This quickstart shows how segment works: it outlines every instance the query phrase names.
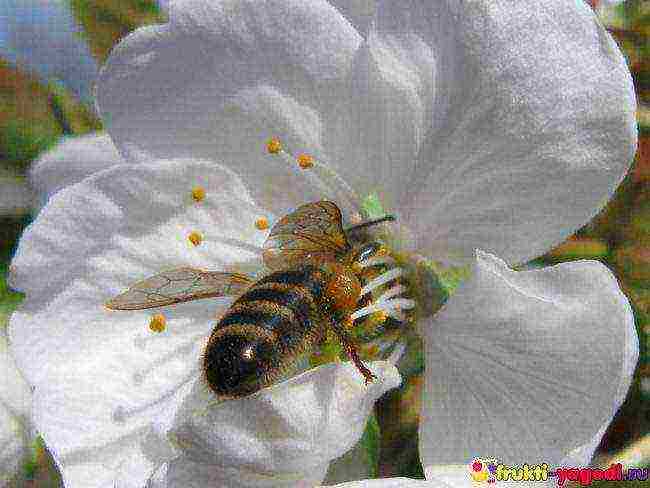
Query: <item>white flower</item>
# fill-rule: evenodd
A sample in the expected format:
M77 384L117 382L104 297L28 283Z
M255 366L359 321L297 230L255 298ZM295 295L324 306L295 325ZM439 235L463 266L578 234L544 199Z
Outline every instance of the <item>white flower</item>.
M2 486L9 480L20 478L24 473L20 472L31 453L30 444L33 440L34 433L30 422L31 406L31 392L28 386L17 369L8 348L3 329L0 333L0 447L0 485Z
M44 153L32 164L29 173L29 182L36 199L34 203L37 209L42 208L53 194L65 187L78 182L96 172L124 162L109 136L104 133L92 133L81 136L62 138L57 145Z
M372 366L381 379L367 388L349 364L322 367L238 401L214 405L195 371L204 340L227 301L193 302L166 309L167 329L158 335L148 329L151 312L110 313L101 304L138 279L182 265L225 270L245 263L258 270L265 234L252 224L263 215L271 222L299 204L327 197L352 213L361 204L357 195L375 194L397 217L402 245L444 262L473 261L473 275L436 317L419 325L425 337L427 369L420 450L427 477L444 481L450 471L477 455L494 456L507 463L588 459L627 391L638 349L630 307L611 274L600 263L579 262L542 270L513 273L502 260L474 249L483 248L518 264L549 249L591 218L605 202L627 170L635 149L634 94L624 59L589 8L580 1L384 1L360 10L361 3L338 2L339 10L323 0L180 0L170 3L170 23L136 31L117 46L97 82L98 103L111 137L128 164L112 166L56 193L23 238L13 264L12 283L28 297L11 321L12 345L21 370L35 387L36 424L58 461L67 486L140 486L148 479L163 486L312 486L322 481L329 463L358 441L373 400L401 380L392 364L380 362ZM287 166L290 154L307 153L317 161L309 171ZM289 151L270 156L264 148L270 137L278 137ZM197 185L207 192L199 204L190 195ZM196 231L203 238L197 247L187 237Z

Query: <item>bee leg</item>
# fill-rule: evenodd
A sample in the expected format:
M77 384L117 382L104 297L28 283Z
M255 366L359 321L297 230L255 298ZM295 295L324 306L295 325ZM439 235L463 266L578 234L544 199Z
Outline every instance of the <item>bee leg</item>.
M364 377L366 386L367 385L377 378L365 365L359 357L357 349L344 327L338 324L334 324L333 329L354 365Z

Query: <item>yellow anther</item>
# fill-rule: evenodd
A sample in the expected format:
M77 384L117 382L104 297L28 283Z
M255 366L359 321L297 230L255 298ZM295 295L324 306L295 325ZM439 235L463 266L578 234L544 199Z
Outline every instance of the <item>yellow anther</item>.
M206 192L204 188L199 186L197 186L192 189L191 195L192 193L192 197L196 202L200 202L205 198Z
M306 154L301 154L296 158L299 166L303 169L307 169L312 167L314 163L313 157L310 156Z
M188 236L188 240L195 246L196 246L200 245L203 239L203 237L199 232L193 231Z
M382 309L371 314L370 318L371 322L375 324L379 324L382 323L388 319L388 314L384 311Z
M264 217L260 217L262 218L257 219L255 223L255 227L259 230L264 230L268 229L269 225L269 224L268 220Z
M389 254L389 250L385 247L383 246L379 248L374 255L374 256L379 257L383 257L388 255Z
M343 324L346 329L353 329L354 327L354 322L351 317L348 317L344 322Z
M373 359L377 357L380 351L379 346L376 344L372 344L364 346L363 347L361 353L365 356L371 359Z
M275 154L279 153L282 149L282 145L280 140L276 138L271 138L267 143L267 149L270 154Z
M151 319L149 323L149 328L152 332L161 333L166 329L166 318L161 314L155 314Z

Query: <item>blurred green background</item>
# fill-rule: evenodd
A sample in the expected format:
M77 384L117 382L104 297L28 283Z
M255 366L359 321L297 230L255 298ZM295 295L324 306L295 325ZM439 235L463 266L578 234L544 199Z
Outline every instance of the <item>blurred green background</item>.
M537 264L550 264L584 258L600 260L614 272L634 307L640 343L640 358L633 385L625 403L604 437L593 464L607 465L615 460L633 466L650 467L650 142L650 1L631 0L615 7L595 5L599 14L624 51L633 75L639 101L639 147L634 166L607 207L591 222L554 250L537 260ZM78 135L101 129L101 122L95 117L89 97L81 97L54 78L39 76L25 63L3 58L0 51L0 185L0 191L25 186L27 172L33 160L56 143L64 135ZM360 446L341 463L362 460L367 474L384 477L393 476L423 477L417 451L417 428L423 365L416 355L408 379L399 390L394 390L381 399ZM99 66L120 37L140 26L164 20L164 14L154 0L67 0L79 28L77 33ZM8 316L21 300L21 295L8 290L5 281L7 266L22 230L31 220L28 198L18 198L0 206L0 328L6 326ZM34 448L34 458L24 467L29 479L26 486L39 487L59 486L60 481L50 459L40 442ZM585 411L591 407L585 402Z

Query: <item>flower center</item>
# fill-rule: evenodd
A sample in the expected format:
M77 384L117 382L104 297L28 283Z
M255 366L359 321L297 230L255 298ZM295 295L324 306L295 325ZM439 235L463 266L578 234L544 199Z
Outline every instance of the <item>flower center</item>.
M367 224L355 230L354 225L347 234L352 247L348 255L341 258L341 263L351 270L357 278L360 289L355 295L355 301L345 306L350 313L345 326L357 349L360 357L366 360L385 358L395 349L404 331L410 327L415 319L416 305L415 294L407 261L392 250L383 239L377 237L377 224L366 228ZM294 156L285 149L279 139L270 139L265 147L269 155L280 158L293 171L297 171L328 198L337 203L355 225L361 222L362 205L361 200L348 184L328 165L309 154L304 153ZM163 314L157 313L149 319L147 335L135 340L142 349L147 348L150 342L158 344L172 340L175 344L170 350L154 358L133 375L134 386L139 386L157 372L160 367L183 356L194 354L199 344L215 324L211 321L185 329L168 320ZM291 375L315 365L335 361L349 359L336 334L330 334L321 347L297 364ZM114 410L114 421L124 422L134 415L138 415L174 394L180 387L201 373L197 365L192 365L161 399L140 405L127 407L119 406ZM205 188L197 185L188 191L193 204L204 204L209 195ZM195 247L201 245L205 238L200 230L188 229L185 237ZM266 217L261 216L249 225L259 231L266 231L272 225ZM243 352L244 359L255 359L253 349Z

